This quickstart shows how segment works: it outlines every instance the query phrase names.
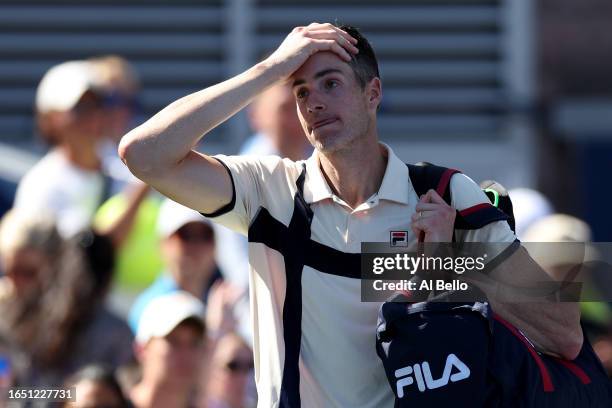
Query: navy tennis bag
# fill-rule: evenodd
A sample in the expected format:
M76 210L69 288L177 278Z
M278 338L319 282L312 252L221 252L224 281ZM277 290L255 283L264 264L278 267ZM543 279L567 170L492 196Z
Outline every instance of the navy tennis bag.
M389 383L396 397L395 408L441 407L465 408L492 407L515 408L612 407L612 385L586 337L577 359L570 361L540 354L518 329L493 312L483 293L472 293L469 299L481 299L473 302L454 301L455 292L449 291L436 295L427 302L410 303L403 293L382 305L379 313L376 342L377 353L383 363ZM503 186L492 180L480 184L492 204L479 206L478 211L457 211L455 229L476 229L492 222L505 220L514 231L514 221L512 204ZM450 204L450 179L457 170L422 163L418 165L408 165L412 184L419 197L432 187ZM466 299L464 292L459 297Z
M380 310L376 343L377 353L383 363L389 383L396 397L395 407L450 407L455 408L502 407L515 408L612 407L612 387L605 371L586 338L577 359L570 361L538 353L524 335L515 327L494 313L487 302L452 302L452 293L444 293L433 301L414 303L392 301L384 303Z

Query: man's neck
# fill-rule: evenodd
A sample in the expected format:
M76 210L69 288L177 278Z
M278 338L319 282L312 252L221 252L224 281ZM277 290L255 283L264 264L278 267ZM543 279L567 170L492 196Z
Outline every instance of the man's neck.
M181 407L186 407L189 399L189 390L184 389L162 384L149 384L144 380L135 386L131 393L130 398L135 407L140 408L152 408Z
M378 191L385 173L388 155L385 149L378 143L377 139L373 138L365 142L360 142L349 149L328 154L320 153L319 158L322 172L327 182L336 195L349 205L353 209L357 207Z

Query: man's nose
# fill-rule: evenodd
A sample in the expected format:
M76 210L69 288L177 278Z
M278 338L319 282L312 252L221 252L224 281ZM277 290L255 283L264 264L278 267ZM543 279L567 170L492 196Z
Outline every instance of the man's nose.
M313 113L317 111L321 111L325 110L326 106L322 101L312 94L308 101L307 109L308 113Z

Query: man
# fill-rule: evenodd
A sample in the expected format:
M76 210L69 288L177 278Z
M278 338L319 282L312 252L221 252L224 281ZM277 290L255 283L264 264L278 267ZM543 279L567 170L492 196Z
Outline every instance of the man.
M383 94L375 56L367 40L354 28L315 23L294 29L271 56L238 76L179 100L124 137L120 145L120 155L136 175L164 193L249 237L249 254L257 386L260 406L304 407L377 407L393 405L393 396L375 352L373 333L380 304L360 302L360 271L349 262L360 249L361 241L387 242L391 230L413 230L412 244L422 232L426 242L451 242L456 209L461 210L487 202L487 198L469 178L455 174L451 182L453 209L432 190L419 199L410 183L407 169L390 148L377 141L376 113ZM221 123L270 86L285 80L291 83L303 129L316 152L305 163L273 158L210 157L191 151L202 135ZM540 308L537 315L526 305L495 305L499 313L511 319L544 349L570 356L578 354L582 340L577 311L568 307ZM505 223L497 222L475 231L456 233L459 241L514 241L514 235Z
M161 206L158 217L157 228L161 243L160 251L166 267L166 272L138 297L129 315L129 324L136 333L143 311L149 302L159 296L179 290L185 291L205 302L213 283L222 278L215 264L215 240L214 231L210 222L196 212L171 200L166 199Z
M45 74L38 87L36 95L36 108L39 129L43 138L51 144L52 148L23 178L18 185L14 206L35 213L39 211L50 212L57 220L59 230L63 237L70 237L90 225L93 215L105 193L105 179L101 172L101 165L96 146L102 131L102 97L96 87L95 71L91 63L84 61L71 61L54 66Z
M135 353L142 367L142 379L130 392L130 399L136 408L150 408L183 407L190 406L205 355L205 341L204 306L198 299L183 291L179 291L157 298L147 305L140 322L136 336Z

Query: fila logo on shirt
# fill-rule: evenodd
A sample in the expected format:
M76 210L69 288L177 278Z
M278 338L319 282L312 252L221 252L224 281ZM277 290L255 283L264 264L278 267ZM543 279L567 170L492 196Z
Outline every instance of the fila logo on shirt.
M428 389L431 390L446 386L449 382L457 382L469 378L470 374L470 370L467 365L460 360L456 355L451 353L447 357L443 373L439 379L434 379L430 370L429 363L425 361L420 364L416 364L395 370L395 377L399 379L396 383L397 397L402 399L404 395L404 388L413 384L415 380L418 388L420 392L424 392ZM452 374L453 368L457 371Z
M395 247L407 247L408 245L408 232L406 231L391 231L390 234L390 246Z

